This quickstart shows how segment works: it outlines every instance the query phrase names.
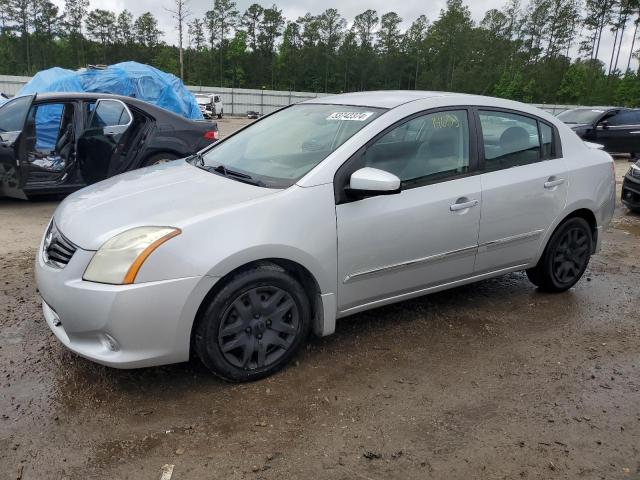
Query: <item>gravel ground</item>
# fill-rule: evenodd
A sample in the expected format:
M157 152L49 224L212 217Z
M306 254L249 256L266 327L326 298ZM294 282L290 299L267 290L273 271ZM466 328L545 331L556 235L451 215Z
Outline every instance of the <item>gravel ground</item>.
M313 340L294 365L272 378L246 385L229 385L214 379L198 362L123 372L95 365L72 354L57 343L42 318L33 276L34 251L56 202L19 202L0 199L0 271L0 479L160 479L163 464L175 465L172 479L271 479L292 478L357 479L640 478L640 387L639 266L640 218L620 206L604 238L603 251L593 259L585 276L572 291L556 296L536 291L521 272L367 312L339 322L335 336ZM223 134L240 125L244 120L224 119L219 123ZM618 160L618 177L625 173L629 162Z

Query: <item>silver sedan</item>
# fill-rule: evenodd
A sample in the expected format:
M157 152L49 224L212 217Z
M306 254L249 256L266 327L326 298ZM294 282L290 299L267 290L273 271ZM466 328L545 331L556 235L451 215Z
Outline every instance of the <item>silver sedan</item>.
M57 208L37 254L37 281L48 326L65 346L90 360L122 369L187 361L193 352L217 375L229 381L254 380L276 372L289 362L312 331L319 336L332 334L337 319L372 308L522 269L537 287L560 293L578 282L601 242L602 232L612 217L615 201L613 161L608 154L583 142L566 125L541 110L517 102L470 95L411 91L357 93L326 97L291 106L261 119L193 157L116 176L71 195Z

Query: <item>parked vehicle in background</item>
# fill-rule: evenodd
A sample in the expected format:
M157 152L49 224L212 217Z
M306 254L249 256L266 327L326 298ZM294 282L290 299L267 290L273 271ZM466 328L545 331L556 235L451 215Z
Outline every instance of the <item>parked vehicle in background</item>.
M631 210L637 213L640 213L640 159L636 163L632 164L623 181L621 199L622 203Z
M566 123L584 140L602 145L607 153L629 153L634 159L636 154L640 154L640 110L617 107L595 107L593 108L579 108L563 112L557 117Z
M203 115L207 119L212 119L216 117L220 120L222 118L224 113L223 108L222 97L217 94L196 94L195 97L198 104Z
M101 94L79 93L55 93L15 97L0 107L0 195L24 198L43 194L68 193L117 174L138 168L189 156L216 141L218 137L217 124L209 122L188 120L169 111L129 97Z
M336 319L376 307L523 269L534 284L549 292L565 292L580 280L612 217L615 204L614 163L609 154L587 146L565 124L537 108L507 100L470 95L397 91L357 93L324 97L293 105L261 118L191 159L114 177L70 196L57 208L39 250L36 271L46 322L61 342L77 353L105 365L128 368L187 361L194 352L214 373L229 381L247 381L267 376L282 368L305 342L309 331L325 336L334 332Z

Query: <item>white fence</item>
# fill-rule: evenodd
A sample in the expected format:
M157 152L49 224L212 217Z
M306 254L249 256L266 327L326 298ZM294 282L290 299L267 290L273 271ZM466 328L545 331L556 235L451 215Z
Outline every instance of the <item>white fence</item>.
M27 83L31 78L26 76L18 76L0 75L0 92L4 93L10 97L16 95L23 85Z
M241 89L195 86L186 86L192 93L216 93L222 96L225 114L236 115L246 115L247 111L253 111L263 114L271 113L279 108L306 100L323 96L327 94L320 93L285 91L264 90L254 89Z
M229 115L246 115L247 111L254 111L260 114L268 114L284 106L310 99L320 97L327 94L308 92L263 90L257 89L240 89L199 86L186 86L192 93L217 93L222 96L224 107L224 114ZM0 91L10 96L17 94L21 87L32 77L0 75ZM577 107L573 105L534 104L534 105L555 115L565 110Z

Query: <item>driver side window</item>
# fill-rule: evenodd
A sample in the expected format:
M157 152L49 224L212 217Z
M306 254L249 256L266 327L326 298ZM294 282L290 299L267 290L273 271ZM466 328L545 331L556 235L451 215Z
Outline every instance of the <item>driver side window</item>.
M452 110L427 114L417 117L394 128L369 147L364 154L364 166L376 168L390 172L399 177L403 184L409 186L415 183L444 179L467 172L469 168L469 128L466 110Z

